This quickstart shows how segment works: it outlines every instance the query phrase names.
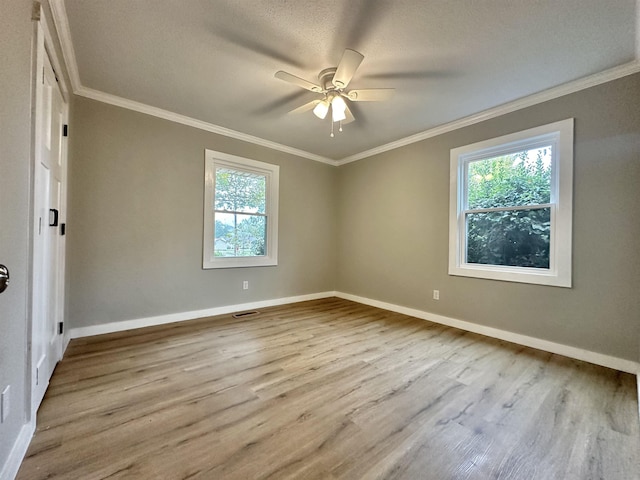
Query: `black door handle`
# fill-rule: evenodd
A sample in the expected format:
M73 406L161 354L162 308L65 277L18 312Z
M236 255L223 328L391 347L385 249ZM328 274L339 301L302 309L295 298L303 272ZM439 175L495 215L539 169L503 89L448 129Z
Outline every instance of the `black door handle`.
M4 265L0 265L0 293L2 293L8 286L10 277L8 268Z
M50 209L49 211L50 215L49 220L49 226L58 226L59 215L59 211L56 209ZM53 214L53 219L51 218L51 214Z

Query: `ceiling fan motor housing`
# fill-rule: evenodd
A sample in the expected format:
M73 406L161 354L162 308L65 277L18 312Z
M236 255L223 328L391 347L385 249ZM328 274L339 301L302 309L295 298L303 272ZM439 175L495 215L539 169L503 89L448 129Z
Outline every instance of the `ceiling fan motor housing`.
M330 67L332 68L327 68L323 70L319 73L318 78L322 87L324 91L335 90L339 88L333 84L333 79L337 69L336 67Z
M363 54L346 48L337 67L326 68L318 74L319 84L315 84L295 75L282 71L276 72L274 77L323 96L323 98L310 101L303 105L294 109L289 113L301 113L311 110L319 118L324 119L331 108L333 122L351 123L355 119L348 106L346 101L374 101L385 100L392 94L394 89L384 89L376 88L345 91L364 58Z

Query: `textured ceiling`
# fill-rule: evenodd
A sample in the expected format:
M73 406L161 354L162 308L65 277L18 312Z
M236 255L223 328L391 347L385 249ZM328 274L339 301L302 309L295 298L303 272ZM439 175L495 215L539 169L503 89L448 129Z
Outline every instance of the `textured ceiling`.
M387 0L259 0L68 0L64 3L81 86L128 99L332 159L340 159L549 88L635 60L636 51L636 0ZM354 88L395 87L395 98L387 102L351 104L356 120L333 139L329 137L330 121L317 119L311 112L294 115L286 112L313 99L317 95L274 78L275 71L283 70L316 83L319 71L337 64L345 48L355 49L366 56L349 87Z

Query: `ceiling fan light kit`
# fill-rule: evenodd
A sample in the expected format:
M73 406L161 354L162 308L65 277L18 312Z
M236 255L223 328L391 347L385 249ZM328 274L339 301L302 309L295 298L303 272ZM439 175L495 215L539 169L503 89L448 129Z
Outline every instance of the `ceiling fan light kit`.
M321 119L325 119L329 109L329 102L325 99L324 99L319 102L318 103L313 110L313 112L317 117Z
M346 119L346 115L344 111L341 111L336 109L332 109L332 120L335 124L335 122L340 122Z
M349 108L347 101L381 101L390 98L395 89L390 88L366 89L346 91L347 87L364 58L362 54L350 49L346 49L337 67L323 69L318 76L320 86L306 80L283 71L276 72L274 76L279 79L316 93L322 94L323 98L319 100L314 100L291 111L288 113L299 113L313 110L314 116L324 120L331 108L331 137L334 137L333 126L336 121L340 123L339 131L342 132L342 123L349 123L355 119Z
M347 107L346 103L342 96L340 95L335 95L331 102L333 111L334 110L336 110L341 113L344 113Z

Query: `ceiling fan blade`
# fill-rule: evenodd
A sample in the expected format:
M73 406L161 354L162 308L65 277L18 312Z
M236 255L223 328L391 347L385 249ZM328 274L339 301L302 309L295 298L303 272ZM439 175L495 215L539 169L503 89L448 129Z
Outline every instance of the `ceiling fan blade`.
M342 119L342 124L347 124L353 122L355 119L351 111L347 105L345 109L345 113L346 117L343 121Z
M345 49L344 53L335 73L332 82L335 87L340 88L344 88L349 84L357 69L365 57L358 52L350 49Z
M322 92L322 87L319 86L301 78L283 71L277 71L274 76L279 79L287 82L296 85L313 92Z
M347 97L352 101L381 101L389 99L394 93L396 89L390 88L378 88L376 89L366 89L352 90L346 93Z
M333 48L329 51L339 51L346 46L357 48L363 45L369 45L374 37L379 33L380 24L386 19L393 16L391 12L395 6L393 1L385 0L359 0L355 1L335 2L343 5L340 13L338 22L333 31L342 33L334 36Z
M302 113L312 110L320 101L321 100L317 99L307 103L288 112L289 114L293 114Z
M298 68L303 68L304 66L301 62L286 53L283 48L277 48L274 46L265 45L264 38L273 38L273 33L266 34L255 30L255 26L242 32L235 32L223 26L217 26L213 33L220 38L224 39L231 43L252 53L265 56Z
M451 71L420 70L411 70L409 71L396 71L373 74L369 74L362 76L363 80L367 79L382 80L418 80L441 79L445 79L454 75L455 73Z
M292 106L301 104L303 102L307 102L314 98L316 94L300 89L295 89L292 93L264 104L260 106L256 105L257 108L254 109L250 112L257 115L261 115L277 113L285 113L292 108Z

